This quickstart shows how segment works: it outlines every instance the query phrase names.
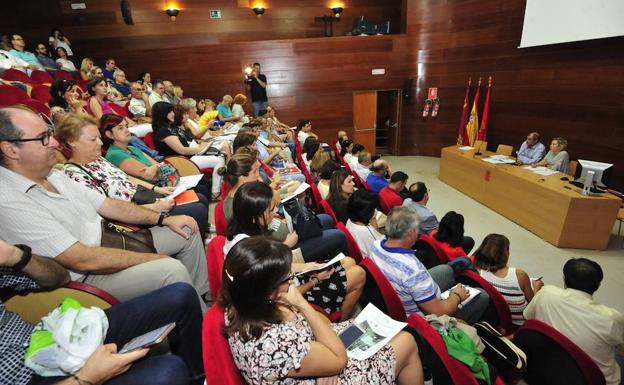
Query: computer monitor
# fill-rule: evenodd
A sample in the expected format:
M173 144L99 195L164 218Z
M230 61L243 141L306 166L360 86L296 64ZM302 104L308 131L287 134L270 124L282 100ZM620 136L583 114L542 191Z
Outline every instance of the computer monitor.
M606 181L608 176L606 175L605 170L606 170L613 166L613 164L604 163L600 162L579 159L578 161L579 165L575 176L577 181L584 184L588 183L589 184L593 183L603 187L606 186ZM588 172L592 171L593 175L591 180L588 180ZM579 168L581 169L579 172Z

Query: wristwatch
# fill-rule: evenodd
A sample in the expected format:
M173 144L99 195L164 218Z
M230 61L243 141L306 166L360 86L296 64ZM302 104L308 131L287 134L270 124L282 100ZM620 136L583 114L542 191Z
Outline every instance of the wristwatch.
M169 213L167 212L161 212L158 219L157 226L162 227L164 226L163 222L165 218L169 216Z
M32 255L31 249L29 246L21 244L16 244L18 245L13 245L21 250L22 250L23 254L19 262L13 266L11 268L17 271L20 271L28 264L31 259Z

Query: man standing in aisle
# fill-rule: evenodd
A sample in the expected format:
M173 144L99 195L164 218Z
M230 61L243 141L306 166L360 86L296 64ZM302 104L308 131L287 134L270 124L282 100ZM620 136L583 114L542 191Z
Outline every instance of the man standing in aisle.
M247 80L248 86L250 90L251 94L252 103L253 109L253 117L259 117L259 111L268 108L268 99L266 90L267 84L267 80L265 75L260 73L260 64L256 62L253 64L252 71Z

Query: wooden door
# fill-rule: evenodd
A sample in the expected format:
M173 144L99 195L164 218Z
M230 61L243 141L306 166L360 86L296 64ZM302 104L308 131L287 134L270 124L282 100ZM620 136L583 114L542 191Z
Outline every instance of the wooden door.
M376 149L375 144L376 138L375 134L376 126L377 104L377 91L357 91L353 93L353 114L354 128L353 139L354 143L359 143L365 146L367 150L374 154Z
M399 152L400 147L399 145L400 141L399 137L400 129L401 116L402 96L402 90L396 90L392 95L392 109L393 113L390 120L389 124L387 145L389 153L396 156L400 155Z

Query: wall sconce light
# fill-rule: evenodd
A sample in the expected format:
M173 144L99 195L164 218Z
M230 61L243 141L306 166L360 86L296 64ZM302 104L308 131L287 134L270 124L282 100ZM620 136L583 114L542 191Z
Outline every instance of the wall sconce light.
M260 18L265 12L265 8L261 7L255 7L254 6L253 11L258 18Z
M336 18L340 18L341 14L343 11L343 7L333 7L335 8L331 8L331 10Z
M166 10L166 14L171 18L171 21L175 21L177 16L179 15L179 9L171 8Z

